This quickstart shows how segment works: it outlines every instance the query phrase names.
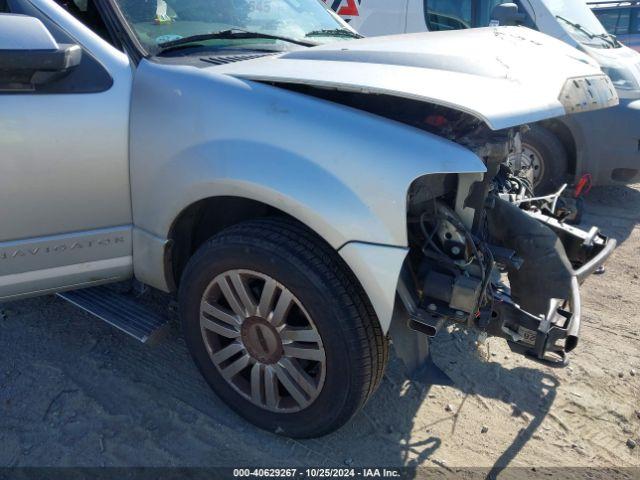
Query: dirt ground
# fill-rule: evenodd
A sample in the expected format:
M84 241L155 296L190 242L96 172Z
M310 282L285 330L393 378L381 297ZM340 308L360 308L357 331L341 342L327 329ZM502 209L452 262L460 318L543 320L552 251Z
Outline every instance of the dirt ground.
M451 380L450 384L418 385L406 380L399 360L392 358L381 387L361 413L343 429L323 439L295 441L257 430L230 411L207 387L193 365L176 328L164 343L156 347L144 346L59 299L47 297L3 305L4 313L0 318L0 466L373 466L435 465L442 468L528 466L640 467L640 228L640 188L598 188L589 193L585 223L594 223L621 242L604 275L592 276L583 287L583 318L581 342L566 369L552 369L510 352L504 340L492 339L478 346L474 334L442 332L433 342L433 361ZM630 438L639 444L634 450L626 444Z

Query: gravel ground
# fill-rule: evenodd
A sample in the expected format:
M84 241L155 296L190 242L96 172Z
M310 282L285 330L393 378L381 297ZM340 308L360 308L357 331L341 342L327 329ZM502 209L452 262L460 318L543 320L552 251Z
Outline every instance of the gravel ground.
M167 341L156 347L146 347L53 296L4 305L0 325L0 466L305 466L389 466L490 467L499 469L505 466L547 467L568 466L603 467L640 467L640 446L630 448L634 441L640 445L640 331L637 324L640 311L640 185L629 188L598 188L589 193L585 223L595 224L622 243L602 275L591 277L583 287L583 320L581 342L567 369L552 369L511 353L503 340L493 338L480 345L474 335L463 331L443 332L433 341L433 361L452 381L422 386L405 380L400 362L393 357L381 386L364 410L348 426L326 438L296 442L257 430L230 411L205 385L192 363L175 327Z

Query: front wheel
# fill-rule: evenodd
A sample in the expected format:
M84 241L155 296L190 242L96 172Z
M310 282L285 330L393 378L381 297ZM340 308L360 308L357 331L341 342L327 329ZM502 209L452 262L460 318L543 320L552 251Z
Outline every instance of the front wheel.
M387 359L388 345L363 290L335 252L309 231L292 222L276 219L264 219L234 226L213 237L190 259L182 278L179 296L184 333L192 356L209 385L235 411L261 428L292 437L313 437L326 434L342 426L362 407L379 382Z
M564 182L568 174L569 163L567 154L562 143L554 133L547 129L538 125L534 125L522 137L522 153L521 164L531 175L536 194L543 194L555 192Z

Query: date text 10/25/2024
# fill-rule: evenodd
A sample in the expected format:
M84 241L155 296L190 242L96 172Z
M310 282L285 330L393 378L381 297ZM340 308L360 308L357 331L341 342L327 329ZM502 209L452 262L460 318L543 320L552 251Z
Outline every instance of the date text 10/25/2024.
M237 478L250 477L296 478L394 478L402 476L400 469L388 468L307 468L303 469L291 468L244 468L233 470L233 477Z

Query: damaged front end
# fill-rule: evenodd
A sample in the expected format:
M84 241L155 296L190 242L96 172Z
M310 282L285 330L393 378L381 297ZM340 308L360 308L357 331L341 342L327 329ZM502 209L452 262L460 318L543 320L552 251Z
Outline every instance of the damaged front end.
M413 348L400 346L419 338L399 321L406 312L389 312L393 308L408 310L411 328L433 336L447 322L465 323L489 334L505 337L513 347L542 360L564 362L567 352L576 347L580 320L579 283L609 256L615 244L594 230L587 232L571 227L553 199L533 199L526 165L505 165L503 161L522 159L520 141L521 125L617 105L618 97L609 78L573 50L560 51L543 36L527 29L491 28L364 39L330 44L267 57L210 67L211 73L228 75L244 81L257 82L298 94L291 98L320 99L317 107L337 104L359 119L388 119L389 133L401 125L404 139L421 130L429 134L420 137L432 150L413 150L390 137L383 144L390 149L349 169L359 176L370 165L386 164L383 170L401 181L402 188L374 188L384 174L369 177L369 182L356 182L368 205L395 211L408 183L412 181L407 202L409 251L397 290L403 301L393 303L395 291L372 279L377 275L361 265L369 263L342 248L341 254L355 264L370 297L379 302L378 314L384 329L388 326L401 357ZM368 131L358 131L360 147L344 134L334 140L341 153L332 155L328 163L335 165L335 158L358 158L380 139L367 139ZM463 155L433 135L465 147L484 161L488 173L479 173L477 158L473 158L474 170L462 170L450 160ZM392 262L377 269L381 277L395 281L399 264ZM323 138L354 127L347 122L329 127L319 126ZM358 232L352 239L374 244L368 232ZM404 237L391 239L389 246L406 248ZM278 108L291 114L294 109Z
M410 252L399 281L398 294L409 316L408 327L432 337L448 322L461 323L490 335L506 338L512 350L548 363L564 366L567 354L578 344L581 314L579 285L605 261L615 248L616 242L602 235L596 227L584 231L567 223L572 213L562 198L563 191L544 197L534 197L526 171L504 163L509 154L519 150L519 130L512 129L496 132L478 126L455 139L477 153L487 165L487 173L472 178L468 175L432 175L419 178L412 184L408 198L408 220Z

